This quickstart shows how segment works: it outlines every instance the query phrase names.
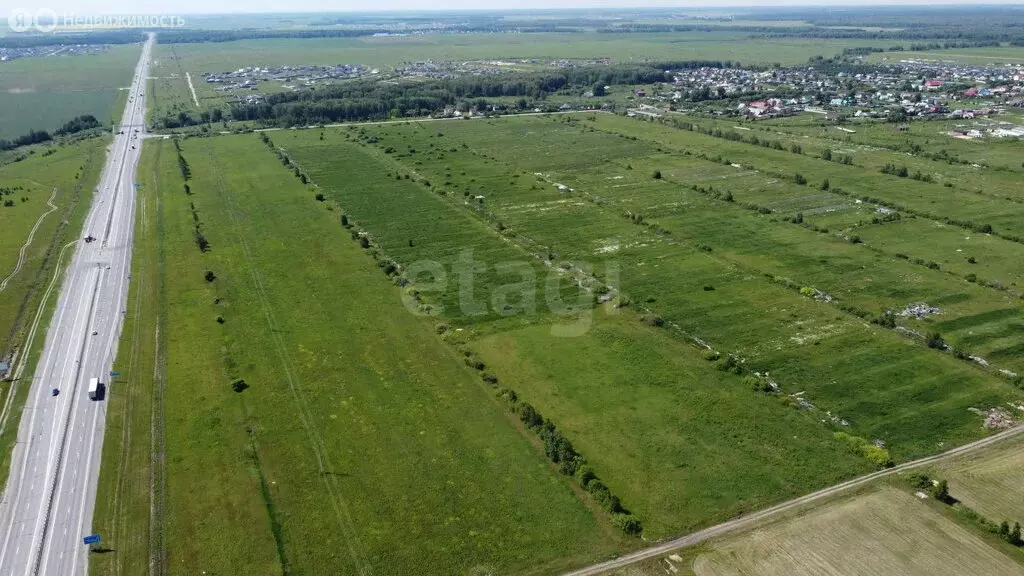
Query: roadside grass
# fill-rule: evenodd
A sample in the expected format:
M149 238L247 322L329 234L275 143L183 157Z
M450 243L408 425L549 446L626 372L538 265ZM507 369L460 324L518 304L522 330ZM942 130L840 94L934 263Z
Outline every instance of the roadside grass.
M158 560L151 570L151 527L162 532L162 516L151 517L152 498L160 499L159 486L154 484L154 467L161 463L153 458L157 447L153 445L154 389L163 367L158 363L159 319L164 277L159 249L162 238L162 186L157 174L161 153L167 153L161 145L145 146L137 171L138 192L131 277L125 320L114 370L121 374L111 381L112 394L108 394L105 438L93 522L93 533L101 534L108 553L91 555L89 572L110 575L150 573L156 575L165 573L166 567Z
M120 89L130 84L135 64L138 60L141 44L113 46L107 51L99 54L85 55L24 58L2 63L3 72L0 76L0 138L10 139L26 133L31 129L52 131L76 116L90 113L102 122L110 118L121 96Z
M694 560L692 570L698 576L783 576L834 574L890 574L930 576L934 574L969 575L984 573L1024 574L1024 567L1007 554L1018 554L993 544L936 508L941 505L930 500L922 501L902 490L883 486L847 499L839 500L810 510L796 518L786 520L725 539L711 546L712 550Z
M165 535L169 568L188 572L341 573L370 569L377 573L448 573L479 570L544 574L599 558L630 544L609 525L599 521L508 420L471 369L434 335L434 321L401 312L400 293L338 223L339 212L325 210L253 135L182 142L182 150L192 167L191 196L185 195L171 142L153 141L162 150L157 168L166 224L158 243L166 252L167 319L166 460L167 493ZM211 249L201 253L193 241L193 205ZM249 388L233 392L232 382L243 378ZM215 272L214 283L202 279L207 269Z

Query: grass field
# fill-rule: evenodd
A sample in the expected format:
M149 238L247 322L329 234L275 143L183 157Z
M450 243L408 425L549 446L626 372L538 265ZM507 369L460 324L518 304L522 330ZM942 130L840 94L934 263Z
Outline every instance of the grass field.
M218 573L317 572L431 573L490 571L542 574L605 555L625 544L614 528L584 503L513 426L473 373L434 335L434 321L394 310L401 296L338 223L338 213L327 211L251 136L186 141L181 147L192 168L191 196L185 196L171 141L156 141L147 148L144 170L156 170L156 184L139 221L157 236L140 243L137 260L164 294L156 299L175 314L154 317L161 328L157 381L168 383L163 392L166 485L162 519L157 529L166 546L166 566L173 571ZM121 564L124 573L134 573L145 559L135 527L145 526L148 512L146 473L126 467L105 468L106 477L133 493L105 491L97 506L108 522L118 522L127 555ZM137 358L138 411L145 411L145 390L153 388L147 343L126 358ZM151 302L144 298L138 317L139 342L155 338ZM212 247L203 254L193 242L193 208ZM137 450L124 445L124 429L108 434L107 454ZM116 574L117 558L96 560L94 566ZM132 443L144 442L146 428L133 425ZM250 388L234 393L231 382L243 378ZM215 282L203 280L207 269L215 272ZM129 461L143 462L140 449Z
M844 448L816 419L754 394L737 376L720 372L690 347L637 321L635 314L597 312L592 329L576 339L552 336L547 326L533 326L486 336L474 345L489 366L511 386L567 431L606 483L644 520L646 538L652 539L682 533L807 492L871 468Z
M0 63L0 138L10 139L26 133L31 129L52 131L78 115L90 114L106 124L119 117L118 102L125 99L119 94L130 82L140 49L138 45L112 46L108 52L92 55L60 56L41 58L26 58Z
M0 206L0 228L3 232L4 242L0 244L0 282L9 279L0 299L0 342L6 343L8 348L17 345L19 334L12 333L21 309L35 311L36 298L49 281L59 246L76 237L100 171L108 138L95 138L67 146L40 148L25 160L0 167L0 188L8 190L1 193L0 204L11 202L12 206ZM22 247L38 222L39 223L25 252L20 269L15 275ZM43 150L52 150L52 155Z
M551 573L634 548L593 500L549 465L536 438L467 364L477 358L493 378L557 426L653 540L686 533L877 468L939 451L988 434L977 411L1024 402L1024 394L1002 370L1024 370L1019 255L1020 197L1010 149L1000 151L979 180L968 164L926 158L940 145L916 134L922 149L908 156L897 137L876 146L849 143L820 126L794 121L744 127L782 145L777 149L604 113L441 122L412 122L186 139L179 145L193 172L185 192L173 141L156 141L146 154L135 312L121 362L140 387L113 403L111 439L98 522L124 544L124 552L93 560L104 573L133 573L166 543L165 566L189 571L382 571ZM872 575L885 566L979 566L1014 573L1018 565L943 510L892 488L884 488L809 512L799 524L779 523L744 540L723 541L680 562L699 574L838 573L852 548L826 543L824 526L838 525L836 542L861 542L871 553L856 568ZM988 366L924 344L923 333L938 330L948 343L988 358ZM941 307L941 314L922 319L882 316L920 301ZM934 176L931 182L881 174L880 167L895 160ZM881 551L903 517L914 517L912 538ZM158 80L151 89L178 102L182 85ZM953 219L993 224L993 235L959 227ZM148 538L150 479L156 479L156 517ZM856 158L848 165L821 158L826 147ZM969 552L951 561L943 556L953 540ZM884 205L902 214L899 221L877 221ZM193 239L197 229L211 242L202 253ZM149 439L150 410L159 424ZM637 569L666 570L661 561Z
M897 53L876 53L869 56L869 60L873 62L899 61L913 59L946 62L958 62L975 65L985 65L1000 64L1016 66L1024 62L1024 48L1011 46L1004 46L996 48L960 48L937 51L909 51Z
M741 535L717 546L712 551L694 560L693 571L697 576L792 576L834 574L865 576L894 574L929 576L935 574L958 575L993 573L1006 574L1024 574L1024 568L1002 551L935 509L932 502L918 500L908 493L891 488L879 488L874 491L815 509L801 516Z
M849 421L859 436L883 439L899 459L923 454L980 434L979 420L966 409L976 405L992 406L1019 396L1011 385L970 365L929 350L894 331L881 329L833 304L800 295L796 288L810 285L874 314L921 300L943 305L947 312L939 320L907 321L909 329L922 330L940 321L943 332L959 336L982 328L1006 335L990 342L990 351L1011 350L1018 342L1010 331L1020 310L1012 299L953 276L798 227L691 191L688 184L716 180L731 167L668 152L662 142L618 137L596 128L649 136L653 129L646 123L601 116L592 124L541 118L328 130L320 141L316 131L281 132L274 143L292 151L316 182L333 191L344 177L357 192L365 186L383 186L389 169L414 170L418 177L433 184L434 194L420 202L447 202L496 226L531 254L555 254L554 262L589 263L600 277L611 261L618 267L618 287L687 334L697 336L717 350L743 358L751 370L771 373L788 393L805 392L805 398L832 416ZM403 237L390 238L374 219L392 216L394 210L378 198L347 192L337 200L401 259ZM351 179L350 169L334 162L328 176L318 165L336 157L381 158L379 168L357 160L359 174L374 173L381 184ZM780 182L772 194L808 195ZM689 133L658 132L694 147ZM362 141L362 152L341 154L339 146ZM623 214L642 214L648 224L639 226ZM999 359L1013 368L1015 360L1009 353ZM665 172L661 181L650 177L655 168ZM746 178L771 180L755 172ZM794 283L769 281L765 274ZM752 146L751 159L763 149ZM575 191L558 190L557 182Z

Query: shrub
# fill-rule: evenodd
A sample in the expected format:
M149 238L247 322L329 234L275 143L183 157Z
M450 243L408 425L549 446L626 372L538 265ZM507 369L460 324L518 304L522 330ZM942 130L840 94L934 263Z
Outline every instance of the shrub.
M944 341L941 336L938 332L928 332L925 337L925 341L926 345L930 348L937 349L944 349L946 346Z
M240 393L250 386L242 379L237 379L232 384L232 388L236 393Z
M799 185L805 185L807 184L807 180L802 174L798 173L797 172L794 176L794 182Z
M216 278L215 274L211 271L208 270L205 274L204 277L207 282L213 282Z
M649 315L644 318L645 322L650 326L655 327L661 327L664 325L664 321L662 317L658 315Z
M539 428L543 424L543 419L533 406L527 403L521 404L519 409L520 419L528 428L533 429Z
M967 262L971 264L976 264L977 261L976 261L975 257L971 256L972 257L968 257Z
M717 361L720 357L720 353L716 351L708 349L705 349L701 355L704 360L709 361Z
M655 170L652 176L655 179L662 179L662 174L660 170Z
M577 467L575 475L576 478L582 488L587 489L590 482L596 480L596 475L590 466L582 465Z
M325 201L325 197L323 193L318 192L317 194L316 192L315 198L316 200L321 202Z
M639 520L631 514L625 513L618 513L612 515L612 523L619 528L625 533L629 535L639 535L642 531L642 526Z

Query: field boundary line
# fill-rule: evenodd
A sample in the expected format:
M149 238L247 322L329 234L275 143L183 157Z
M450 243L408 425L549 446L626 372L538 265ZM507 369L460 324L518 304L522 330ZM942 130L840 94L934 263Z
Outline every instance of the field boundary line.
M878 479L970 453L1024 433L1024 425L1020 425L1004 431L970 443L954 448L942 453L922 458L852 479L776 505L763 510L722 523L618 558L566 573L562 576L595 576L614 569L620 568L670 552L700 544L712 538L750 528L763 521L769 521L782 513L802 507L832 496L838 495Z

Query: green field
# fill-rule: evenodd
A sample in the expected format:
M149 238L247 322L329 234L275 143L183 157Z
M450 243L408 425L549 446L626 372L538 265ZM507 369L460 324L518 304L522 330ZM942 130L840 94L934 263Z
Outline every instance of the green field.
M184 572L396 573L549 572L604 556L626 544L606 520L582 501L514 427L474 374L434 334L434 320L394 311L401 295L338 223L339 214L325 209L251 136L185 141L182 152L192 166L191 197L184 193L172 142L159 140L147 147L144 172L155 171L139 225L156 235L139 243L137 259L153 284L135 285L133 295L157 286L158 302L143 302L130 341L152 338L160 325L157 382L162 382L164 465L155 469L167 478L157 530L166 545L166 567ZM132 493L105 491L97 506L107 522L146 526L148 485L140 471L104 467L113 486L123 482ZM139 534L121 528L111 547L126 552L95 559L95 566L110 573L137 571L146 559ZM193 241L193 207L212 249L203 254ZM108 435L107 454L133 453L118 431ZM151 351L146 343L126 357L146 367ZM151 371L133 369L138 387L153 390ZM159 302L175 314L145 312ZM233 392L232 382L243 378L249 388ZM213 283L203 279L207 269L216 273ZM145 403L146 393L131 396Z
M15 323L22 308L34 313L38 297L50 279L57 254L64 243L77 237L81 222L99 174L108 139L96 138L65 146L40 147L25 160L0 167L0 208L0 228L3 232L4 242L0 244L0 283L9 278L0 298L0 337L8 348L17 346L24 328L24 319L16 328ZM32 238L17 273L20 252L31 234ZM64 224L62 220L70 220L72 224ZM40 225L30 234L38 221Z
M413 170L453 205L467 207L532 253L556 254L555 262L590 263L600 277L609 261L618 266L618 288L677 326L682 334L699 337L718 351L742 357L752 371L770 372L788 393L805 392L807 400L851 423L858 436L883 439L898 458L910 458L980 434L978 419L965 409L977 405L991 406L1018 396L1013 387L991 374L930 350L894 331L880 329L833 303L817 302L795 290L810 285L834 296L839 304L870 310L872 314L924 300L947 308L939 320L905 320L910 329L921 330L941 321L943 332L958 336L991 324L991 331L1011 330L1020 308L1000 293L895 257L886 258L840 238L831 238L691 191L689 184L716 180L733 168L667 151L661 141L618 137L597 128L652 136L653 127L643 122L600 116L593 123L537 118L331 130L319 141L315 131L279 132L274 143L292 151L314 181L337 193L338 201L400 257L404 238L389 236L372 221L377 205L359 206L359 184L350 193L332 184L352 174L338 163L328 172L319 167L327 158L374 155L383 163L379 169L357 161L359 173L376 172L383 187L388 168ZM678 145L716 145L719 139L693 140L692 133L661 129L655 134L678 139ZM362 151L349 153L337 148L346 134L364 134L343 142L362 140ZM994 352L1012 349L1018 341L1008 332L1003 340L988 342ZM778 182L772 194L808 194ZM807 159L809 170L830 170L828 163ZM643 214L646 226L622 215ZM654 168L665 172L661 181L650 178ZM575 192L560 191L552 183L573 187ZM1017 359L1007 356L1003 365L1014 367ZM761 147L751 147L751 159L761 153ZM380 215L392 213L382 204Z
M9 139L25 134L31 129L52 131L78 115L91 114L103 123L114 122L120 114L118 102L124 99L119 93L130 84L134 68L139 56L139 45L113 46L106 52L93 55L84 55L26 58L0 63L0 138Z
M188 571L409 573L553 573L637 548L580 480L558 474L556 452L535 430L554 425L652 541L682 535L870 471L985 437L984 410L1024 403L1018 373L1024 371L1020 252L1019 144L1008 142L983 158L944 142L937 126L902 134L876 124L854 123L852 135L804 118L761 124L692 119L704 132L686 129L683 116L652 122L604 113L388 123L184 139L179 146L193 176L183 181L174 140L156 141L146 152L136 274L121 364L137 388L111 404L112 426L105 470L97 521L119 552L92 561L104 573L133 573L151 561ZM857 566L858 574L888 574L914 564L925 574L947 564L957 575L973 565L1013 573L1019 565L936 502L920 502L904 490L882 488L807 513L800 523L776 523L744 540L722 540L672 565L698 574L837 573L855 541L875 552ZM188 96L181 72L198 61L174 45L176 75L158 78L151 87L157 109L171 110ZM912 539L882 550L902 518L914 518ZM942 308L926 318L887 315L919 302ZM893 162L930 177L900 178L880 170ZM947 559L948 542L959 542L965 554ZM151 520L147 498L152 487L158 504ZM211 244L208 253L196 246L197 230ZM665 571L662 560L638 568ZM835 539L822 527L841 524Z
M910 51L894 53L875 53L870 56L871 62L882 63L889 61L897 62L910 59L929 60L940 62L957 62L975 65L988 65L999 64L1016 66L1024 62L1024 48L1012 46L1004 46L996 48L960 48L936 51Z

